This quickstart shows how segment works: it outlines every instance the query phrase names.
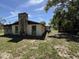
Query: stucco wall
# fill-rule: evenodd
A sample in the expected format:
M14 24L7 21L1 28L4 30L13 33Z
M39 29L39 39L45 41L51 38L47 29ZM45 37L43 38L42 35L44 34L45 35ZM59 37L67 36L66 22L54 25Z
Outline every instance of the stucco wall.
M37 25L37 29L36 32L37 36L41 36L45 31L45 27L41 25Z
M27 25L27 35L32 35L32 25Z
M36 26L36 36L41 36L45 31L45 27L41 25L37 24L30 24L32 25L27 25L27 35L32 35L32 26Z
M12 31L14 35L16 34L16 35L20 33L19 26L20 25L13 25L12 27ZM15 32L15 26L18 26L18 33L16 33Z
M29 24L31 25L27 25L27 30L26 28L27 34L28 35L32 35L32 26L36 26L36 36L41 36L45 31L45 27L39 24ZM16 35L20 34L20 32L19 25L12 25L12 29L9 29L8 27L8 32L6 28L5 30L5 33L8 34L12 34ZM18 33L15 32L15 26L18 26Z

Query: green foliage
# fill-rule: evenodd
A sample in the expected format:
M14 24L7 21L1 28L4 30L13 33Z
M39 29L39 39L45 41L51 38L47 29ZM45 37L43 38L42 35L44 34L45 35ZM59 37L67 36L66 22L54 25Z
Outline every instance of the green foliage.
M9 58L7 59L71 59L66 57L66 58L64 56L60 56L59 53L60 51L61 53L62 55L64 51L66 51L67 48L68 50L68 52L64 55L72 55L74 58L74 56L78 59L79 57L79 43L71 40L72 41L68 41L68 39L64 38L59 39L57 38L52 38L54 37L50 38L48 36L53 34L53 35L57 34L57 31L56 30L52 30L52 34L51 32L47 37L46 40L40 40L34 39L36 40L28 39L24 39L16 43L12 42L9 42L13 39L12 38L4 37L0 37L0 59ZM15 40L17 40L16 37ZM55 48L58 47L57 49ZM64 45L64 49L63 47ZM62 53L61 51L62 49Z
M45 9L47 12L49 8L58 4L59 3L63 3L69 0L48 0L47 7L46 5Z
M45 8L46 12L51 6L52 8L52 5L55 5L60 1L56 0L48 0L47 6Z
M73 29L75 30L75 29L79 29L78 26L79 26L78 22L79 23L79 0L72 0L70 1L70 0L64 0L64 1L63 0L59 1L59 0L55 0L56 1L52 0L51 1L49 0L46 8L49 7L47 10L51 7L58 4L61 3L60 7L57 8L57 11L55 12L55 14L52 20L51 20L51 24L53 24L53 27L57 27L58 28L58 26L60 26L59 24L61 24L61 27L63 27L63 29L71 31L70 30L73 30ZM68 11L67 10L68 9ZM75 28L75 29L74 29Z
M1 18L0 19L0 30L4 29L3 28L3 26L6 21L5 19Z
M44 25L46 25L45 21L41 21L40 23Z

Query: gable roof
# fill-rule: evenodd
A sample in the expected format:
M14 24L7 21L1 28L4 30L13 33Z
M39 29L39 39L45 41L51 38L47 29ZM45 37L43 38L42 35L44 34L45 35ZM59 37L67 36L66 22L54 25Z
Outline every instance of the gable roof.
M3 26L7 26L16 25L20 22L18 21L15 22L11 24L7 24ZM28 24L42 24L34 21L29 21L28 19Z

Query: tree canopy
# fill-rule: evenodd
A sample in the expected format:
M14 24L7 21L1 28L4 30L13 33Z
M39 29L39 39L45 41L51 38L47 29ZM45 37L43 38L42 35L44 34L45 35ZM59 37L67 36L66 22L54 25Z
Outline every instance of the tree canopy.
M6 20L1 17L0 20L0 29L2 29L4 24L6 21Z
M57 10L55 13L55 14L52 20L51 19L51 24L53 24L55 28L56 26L58 28L59 25L60 27L60 24L63 29L64 30L69 31L74 31L72 32L77 31L78 33L79 29L79 26L78 28L79 24L78 25L79 21L79 0L48 0L47 6L45 8L46 12L50 7L57 5L58 5ZM60 6L60 7L59 8L59 6ZM73 29L74 29L75 30L73 30Z

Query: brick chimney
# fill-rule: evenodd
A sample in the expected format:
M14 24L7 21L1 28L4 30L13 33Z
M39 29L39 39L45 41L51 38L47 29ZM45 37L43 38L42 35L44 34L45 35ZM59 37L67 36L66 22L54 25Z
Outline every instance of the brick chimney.
M24 12L25 13L20 13L18 14L19 24L20 34L22 35L26 35L27 31L27 24L28 18L28 14Z

